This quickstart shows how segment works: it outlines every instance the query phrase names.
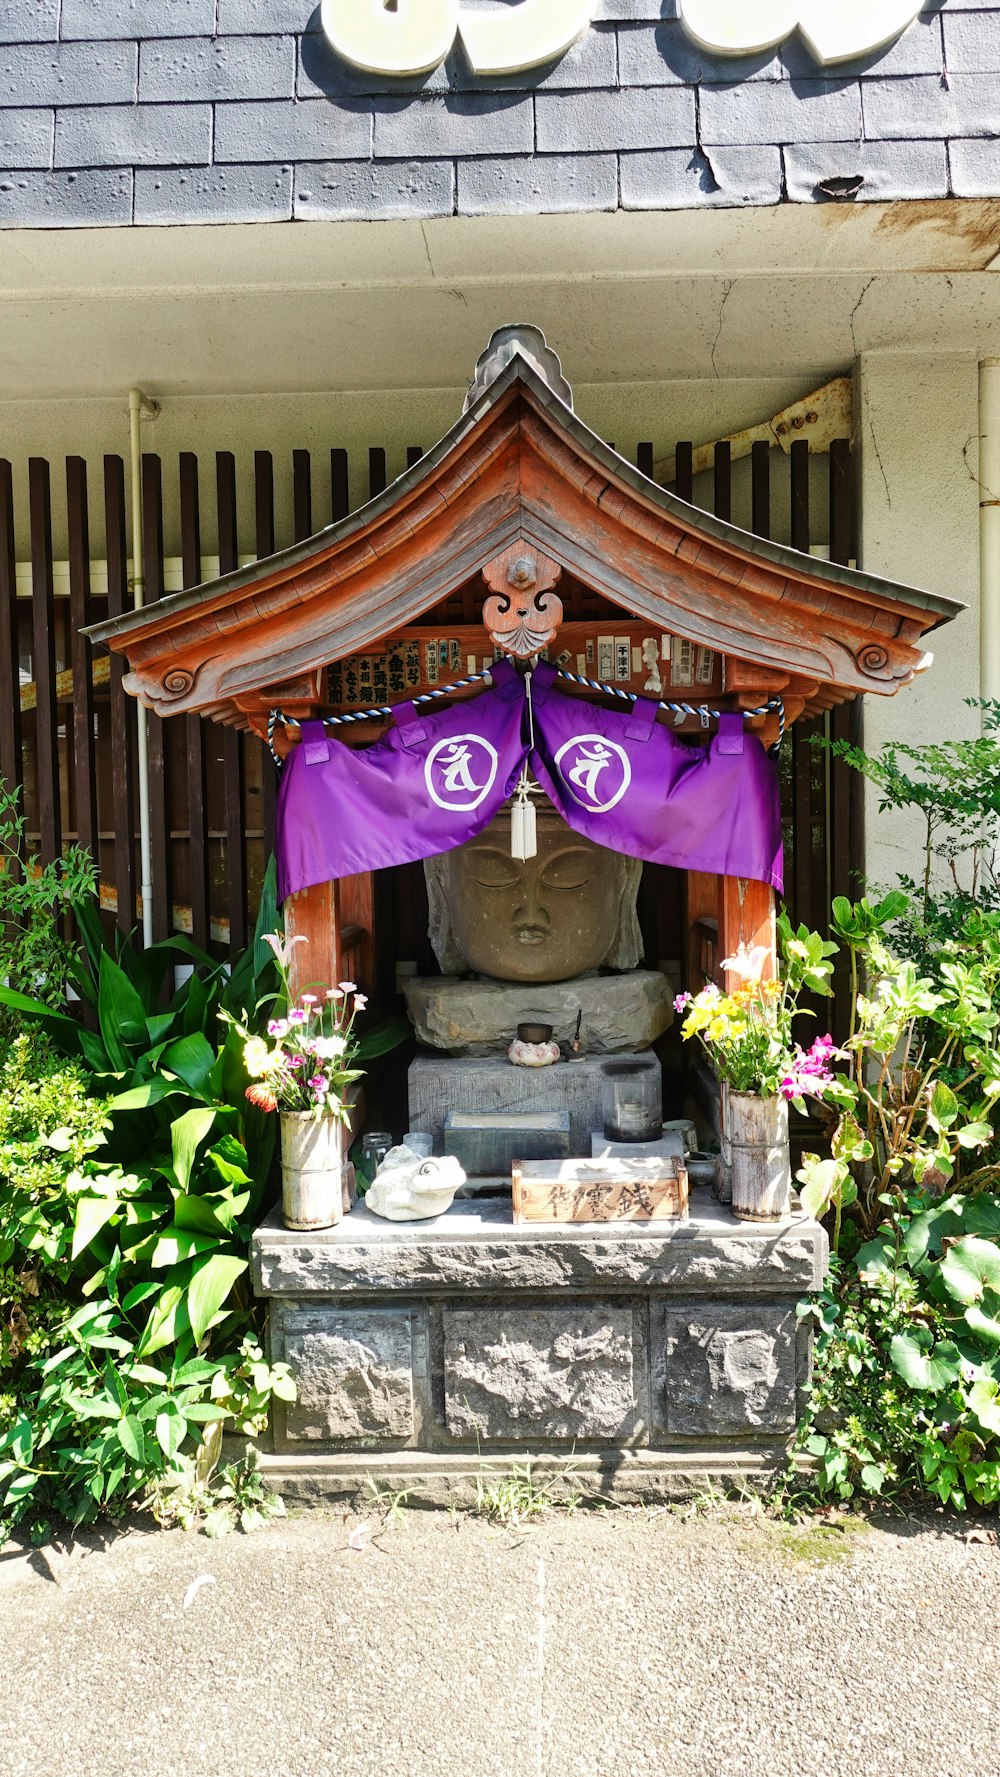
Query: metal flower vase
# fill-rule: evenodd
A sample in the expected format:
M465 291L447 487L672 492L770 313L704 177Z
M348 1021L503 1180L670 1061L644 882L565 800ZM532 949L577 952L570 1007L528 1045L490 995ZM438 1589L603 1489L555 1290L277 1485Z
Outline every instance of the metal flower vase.
M738 1219L757 1222L779 1222L791 1212L791 1173L787 1104L781 1097L760 1097L736 1093L731 1090L727 1094L727 1118L732 1184L732 1211Z
M343 1124L338 1116L314 1117L307 1112L283 1112L281 1116L282 1204L284 1224L289 1229L307 1231L326 1229L339 1223L343 1215Z

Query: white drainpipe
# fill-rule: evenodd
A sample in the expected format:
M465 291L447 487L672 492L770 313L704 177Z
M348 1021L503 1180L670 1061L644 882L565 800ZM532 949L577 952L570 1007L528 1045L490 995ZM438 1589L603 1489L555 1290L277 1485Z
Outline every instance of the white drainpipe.
M145 586L143 532L141 419L154 417L159 408L139 388L129 390L133 589L134 608L143 608ZM141 896L143 944L148 948L153 942L153 906L147 712L141 702L137 708L137 755L139 802Z
M980 698L1000 701L1000 357L979 364L979 420L980 442L979 472L980 492L980 559L981 571L980 628Z

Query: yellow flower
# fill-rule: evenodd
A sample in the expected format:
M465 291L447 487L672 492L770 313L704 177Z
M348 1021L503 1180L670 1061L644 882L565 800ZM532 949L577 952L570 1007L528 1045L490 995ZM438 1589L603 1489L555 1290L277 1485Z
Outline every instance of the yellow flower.
M715 1017L708 1025L706 1034L709 1041L718 1043L726 1040L730 1028L728 1020L724 1017Z
M259 1037L252 1037L245 1043L244 1054L244 1061L248 1074L253 1078L261 1078L268 1070L272 1061L271 1051L265 1041Z

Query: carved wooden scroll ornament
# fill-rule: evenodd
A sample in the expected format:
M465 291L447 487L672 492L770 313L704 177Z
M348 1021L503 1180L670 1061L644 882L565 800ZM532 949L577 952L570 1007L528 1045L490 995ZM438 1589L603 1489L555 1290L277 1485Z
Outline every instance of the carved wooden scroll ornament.
M540 653L552 642L563 619L563 602L552 589L559 581L562 571L560 565L520 543L506 551L483 570L483 577L492 594L485 602L483 612L484 625L494 645L504 653L518 659L527 659Z

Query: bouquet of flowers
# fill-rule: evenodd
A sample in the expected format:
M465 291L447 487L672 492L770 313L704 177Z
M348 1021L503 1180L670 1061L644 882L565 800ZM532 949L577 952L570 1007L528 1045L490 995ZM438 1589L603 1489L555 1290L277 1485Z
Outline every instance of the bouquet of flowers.
M793 1021L801 1015L799 1000L806 991L829 996L832 965L828 959L838 949L804 927L794 932L784 914L777 924L782 943L783 976L764 980L764 972L770 953L765 947L741 948L721 964L722 970L737 977L740 985L728 994L711 982L696 995L680 994L675 1001L675 1011L686 1015L681 1034L700 1039L718 1075L735 1093L764 1098L779 1095L804 1110L806 1098L823 1098L838 1085L829 1063L840 1055L830 1035L818 1037L807 1051L793 1039Z
M266 1037L252 1034L242 1025L238 1026L244 1040L244 1062L252 1083L246 1088L246 1099L263 1111L306 1113L317 1119L333 1115L347 1122L350 1108L345 1105L345 1088L362 1074L353 1064L359 1045L353 1031L357 1014L365 1009L367 1002L354 983L346 980L322 995L304 991L294 1001L290 992L288 970L293 945L307 940L298 936L286 942L274 933L265 937L274 952L283 989L277 997L284 1013L269 1020Z

